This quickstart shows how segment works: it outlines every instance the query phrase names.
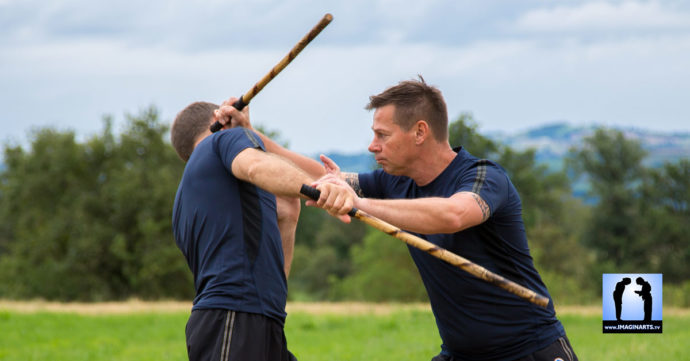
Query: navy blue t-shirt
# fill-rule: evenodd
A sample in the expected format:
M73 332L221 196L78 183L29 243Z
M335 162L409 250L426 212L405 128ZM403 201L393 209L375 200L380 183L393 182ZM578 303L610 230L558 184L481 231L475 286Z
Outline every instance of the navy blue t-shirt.
M520 358L547 346L566 333L557 318L551 301L546 309L533 304L443 261L413 247L408 248L418 268L427 291L442 341L442 352L464 360L491 360ZM365 197L384 199L407 199L429 197L449 197L459 192L472 192L478 194L487 204L491 211L489 219L481 224L453 234L435 234L419 236L536 292L550 298L546 288L534 266L528 247L521 212L521 202L516 190L502 168L492 162L476 158L463 149L457 148L458 154L447 168L428 185L420 187L411 178L390 175L379 169L373 172L359 174L359 182Z
M245 128L234 128L212 134L198 144L187 163L176 195L173 212L173 232L177 245L183 253L194 276L196 292L193 309L224 309L265 315L283 323L286 315L285 310L287 291L282 245L277 220L275 196L251 184L238 179L231 173L231 165L237 154L248 148L264 149L263 144L256 134Z

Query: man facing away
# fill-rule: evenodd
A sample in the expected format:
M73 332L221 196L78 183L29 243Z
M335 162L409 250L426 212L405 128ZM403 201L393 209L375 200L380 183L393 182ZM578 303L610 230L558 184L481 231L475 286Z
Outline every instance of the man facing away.
M286 315L287 275L289 268L299 205L297 198L302 184L312 184L313 178L280 157L265 152L261 139L249 129L238 127L216 112L218 105L196 101L178 114L172 127L171 140L179 156L187 163L176 194L173 212L173 231L176 243L184 255L193 274L196 293L186 331L188 356L190 360L223 360L288 361L296 358L288 351L283 328ZM345 187L321 187L323 200L331 197L329 212L343 214L353 207ZM248 122L248 110L227 112L234 120ZM211 135L209 127L215 119L224 124L224 130ZM333 201L336 197L342 202L339 212Z
M445 102L440 90L426 84L421 77L419 81L404 81L371 98L367 108L375 110L372 128L374 135L369 148L381 168L369 173L341 173L337 165L325 156L321 157L327 173L319 182L348 183L351 187L354 206L374 216L408 231L539 293L551 298L535 267L528 246L523 222L519 195L503 169L493 162L476 158L461 147L452 149L448 141L448 120ZM526 301L413 247L408 248L419 271L427 291L442 341L441 352L432 361L479 360L577 360L562 325L556 317L552 300L546 309ZM261 136L270 150L296 161L304 169L313 169L314 165ZM317 204L329 210L329 205L322 199Z

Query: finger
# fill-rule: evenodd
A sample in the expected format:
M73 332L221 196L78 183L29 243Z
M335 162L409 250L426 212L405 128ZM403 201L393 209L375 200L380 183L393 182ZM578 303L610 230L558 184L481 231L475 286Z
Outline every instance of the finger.
M317 188L320 192L320 196L316 203L318 207L323 208L325 208L326 203L329 196L330 189L328 184L321 184L317 186Z
M323 207L327 209L331 212L333 212L336 214L340 214L340 208L343 202L341 195L341 190L333 184L329 183L324 185L328 190L327 194L327 198Z
M342 209L345 214L349 213L354 207L354 199L353 201L352 197L347 197L343 205L343 207Z
M221 107L220 108L221 114L225 116L229 116L230 117L235 116L239 114L239 112L236 108L231 105L225 105Z
M315 188L317 188L322 184L330 183L335 184L339 184L340 179L336 176L332 174L326 174L312 183L311 186Z
M327 193L322 205L322 207L330 212L334 212L335 210L335 202L337 198L337 194L329 191ZM324 194L323 192L322 195Z
M338 173L340 170L337 164L332 160L326 156L322 154L321 153L320 158L320 159L324 165L324 166L328 173Z
M344 209L344 208L346 204L347 198L344 194L340 193L338 193L335 198L333 204L333 208L336 212L338 214L342 214L347 213Z
M342 214L346 214L350 212L354 207L354 201L353 197L348 190L347 190L342 193L342 201L340 209L340 213Z
M237 97L231 97L224 101L223 101L221 105L224 106L228 105L229 106L230 106L235 103L238 99Z

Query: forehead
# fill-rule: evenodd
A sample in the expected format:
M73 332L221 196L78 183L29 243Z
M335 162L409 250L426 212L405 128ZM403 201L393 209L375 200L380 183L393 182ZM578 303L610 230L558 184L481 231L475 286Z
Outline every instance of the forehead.
M376 109L373 118L373 122L372 129L376 131L378 129L389 129L397 125L394 123L395 107L394 105L387 105Z

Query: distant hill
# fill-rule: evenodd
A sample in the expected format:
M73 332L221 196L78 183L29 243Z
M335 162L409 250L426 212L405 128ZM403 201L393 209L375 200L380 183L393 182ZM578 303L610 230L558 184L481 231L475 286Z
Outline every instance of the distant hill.
M371 171L377 167L375 160L372 153L365 151L365 152L353 154L344 154L332 152L333 153L323 153L328 157L338 164L342 171L360 173ZM318 159L318 155L313 158Z
M573 126L565 122L555 122L513 134L493 132L484 135L520 151L529 148L535 148L537 160L548 165L552 169L556 170L561 168L565 156L572 147L582 145L583 139L593 134L599 126L595 125L585 126ZM690 132L658 132L636 128L610 127L621 131L629 139L634 139L639 141L648 154L643 164L652 167L656 167L668 161L673 162L683 158L690 157Z

